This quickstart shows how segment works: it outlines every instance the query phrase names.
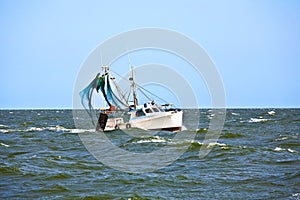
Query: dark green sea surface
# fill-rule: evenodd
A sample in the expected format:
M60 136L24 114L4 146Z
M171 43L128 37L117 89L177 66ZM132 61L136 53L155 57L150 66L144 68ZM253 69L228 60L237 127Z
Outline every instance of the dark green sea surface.
M209 124L209 120L212 115L210 110L202 109L200 113L200 124L195 139L187 142L191 144L188 150L178 159L170 165L152 172L142 173L129 173L118 171L103 164L91 155L80 139L79 134L89 134L90 130L83 130L75 127L71 110L0 110L0 199L30 199L34 198L45 199L300 199L300 109L228 109L225 124L221 135L217 143L212 144L212 151L205 157L200 159L198 155ZM106 133L114 144L127 151L145 152L160 148L169 143L177 143L171 139L176 133L163 132L153 136L142 138L130 138L120 131ZM184 114L186 123L197 123L188 120L193 119L193 110L185 110ZM188 130L185 132L193 134L196 130ZM140 130L132 129L128 131L143 132Z

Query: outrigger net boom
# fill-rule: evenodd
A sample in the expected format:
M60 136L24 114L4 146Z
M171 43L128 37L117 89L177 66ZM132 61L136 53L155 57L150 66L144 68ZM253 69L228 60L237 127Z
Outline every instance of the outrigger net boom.
M99 89L100 90L106 102L109 106L111 111L116 110L120 110L124 109L129 108L129 105L121 91L116 84L113 77L111 77L109 72L107 70L109 69L105 68L105 73L101 75L99 72L96 77L91 81L89 85L80 92L81 102L84 108L88 113L92 120L94 116L98 114L94 108L93 107L92 102L92 98L95 91L99 94ZM115 94L114 89L113 91L112 85L116 85L115 86L119 95Z

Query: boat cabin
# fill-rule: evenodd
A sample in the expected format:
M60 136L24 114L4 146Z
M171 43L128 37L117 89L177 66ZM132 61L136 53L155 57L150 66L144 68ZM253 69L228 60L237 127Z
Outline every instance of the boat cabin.
M146 103L142 105L139 105L135 108L137 109L132 110L129 112L131 120L133 118L137 118L145 116L152 116L154 114L164 113L165 112L164 109L151 102L150 103Z

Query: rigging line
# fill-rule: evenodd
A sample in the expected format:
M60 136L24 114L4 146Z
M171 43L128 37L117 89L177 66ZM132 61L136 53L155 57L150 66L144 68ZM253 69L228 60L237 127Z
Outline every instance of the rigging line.
M127 106L129 106L128 102L126 100L125 96L120 88L114 79L112 79L113 82L119 94L123 100L125 100Z
M131 83L131 82L122 76L118 73L113 70L110 69L111 72L120 77L120 78L125 80L126 82ZM130 93L130 91L129 91L127 99L126 98L124 99L128 102L129 97ZM125 93L124 97L126 95ZM116 83L115 82L115 84L116 84ZM126 91L126 93L127 93L127 92Z
M140 84L135 83L135 85L147 92L151 94L162 101L166 103L167 103L169 102L163 99L151 92L139 85ZM109 71L111 71L117 75L121 78L128 82L128 83L132 83L131 82L116 72L112 70Z
M143 90L149 93L160 100L166 103L169 103L167 101L160 97L156 95L148 90L144 88L138 84L135 84L140 88L138 89Z
M113 70L110 69L110 71L114 73L118 76L126 81L131 84L131 82L124 77L122 76L118 73Z
M124 93L123 91L124 96L125 98L128 93L128 91L127 89Z
M129 102L130 92L130 88L128 91L127 89L124 93L124 97L126 97L127 95L126 101ZM128 104L129 104L129 103L128 102Z
M127 83L131 84L131 81L127 80L126 78L122 76L118 73L113 70L110 69L110 71L118 76L122 79L126 81ZM127 99L125 98L128 103L129 101L129 100L131 92L131 88L130 86L130 91L128 93Z
M131 93L131 86L128 92L127 98L127 102L129 102L129 100Z
M143 92L139 87L138 90L150 101L154 99L152 99L148 96L144 93L146 92Z

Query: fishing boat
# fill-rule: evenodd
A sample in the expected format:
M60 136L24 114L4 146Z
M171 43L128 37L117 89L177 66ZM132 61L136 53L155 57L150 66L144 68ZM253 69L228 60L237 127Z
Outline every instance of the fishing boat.
M111 74L112 70L107 66L102 66L102 72L97 74L93 81L84 89L80 93L81 99L81 103L92 118L92 115L98 115L98 119L95 125L97 131L109 131L119 129L137 128L147 130L181 131L182 128L183 110L173 108L173 103L166 103L159 105L145 93L150 93L152 97L161 98L137 84L134 78L134 71L131 67L131 75L128 81L130 82L130 88L128 93L124 93L116 81L115 77ZM100 91L108 106L108 108L100 109L95 114L95 110L92 105L92 97L95 90L98 94ZM139 90L147 97L148 101L141 104L138 103L137 90ZM129 114L128 121L124 120L124 113Z

